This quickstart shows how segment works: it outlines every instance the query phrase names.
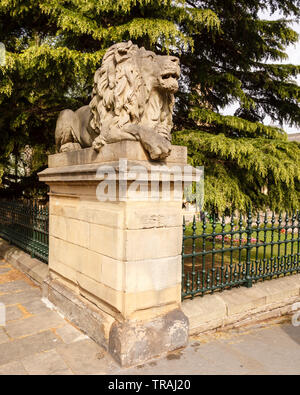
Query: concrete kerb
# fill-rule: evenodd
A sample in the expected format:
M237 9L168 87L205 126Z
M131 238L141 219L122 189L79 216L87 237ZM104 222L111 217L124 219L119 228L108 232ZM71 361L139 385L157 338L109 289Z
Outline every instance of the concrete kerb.
M6 260L10 264L17 269L18 269L26 275L35 283L40 287L42 287L44 281L47 277L49 272L47 264L37 259L31 258L29 254L21 250L17 247L10 244L6 241L0 237L0 257Z
M258 322L294 313L292 309L293 304L300 301L300 274L289 276L258 283L251 288L240 287L203 297L197 297L192 300L185 300L182 304L182 310L190 321L189 336L211 331L229 329L258 323Z

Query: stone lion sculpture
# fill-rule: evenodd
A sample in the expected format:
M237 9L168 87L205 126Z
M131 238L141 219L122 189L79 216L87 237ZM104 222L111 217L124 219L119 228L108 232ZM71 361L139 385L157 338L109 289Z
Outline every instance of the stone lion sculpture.
M77 111L67 110L62 111L58 117L55 134L57 147L59 152L75 150L92 146L95 150L99 151L103 145L126 140L132 140L139 141L153 160L166 158L171 153L171 145L172 113L174 105L174 94L178 89L178 80L180 75L179 58L171 56L160 56L150 51L140 48L130 42L115 44L108 49L103 59L101 67L96 71L94 78L94 87L91 102L86 106L81 107Z

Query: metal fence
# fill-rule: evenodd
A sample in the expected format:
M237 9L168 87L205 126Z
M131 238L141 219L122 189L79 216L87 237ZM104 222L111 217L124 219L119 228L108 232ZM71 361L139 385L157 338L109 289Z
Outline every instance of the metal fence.
M49 225L49 216L48 207L40 205L36 202L14 201L0 200L0 236L25 251L31 254L31 256L48 263L49 237L48 233Z
M298 210L290 214L266 214L262 217L258 214L252 217L251 211L245 218L241 215L237 218L232 215L228 222L224 216L219 221L214 217L209 218L205 215L197 221L195 216L190 224L183 223L182 272L182 298L191 298L204 295L219 290L229 289L235 286L244 286L251 287L254 282L276 278L300 272L300 214Z
M212 216L204 216L197 221L195 216L190 224L183 223L182 270L182 298L191 298L220 290L229 289L235 286L244 286L251 287L253 283L296 273L300 273L300 211L289 214L265 214L262 218L260 213L253 217L250 211L246 217L232 215L229 221L223 216L220 220ZM36 202L14 201L0 200L0 236L37 258L48 263L49 238L49 214L48 207L40 205Z

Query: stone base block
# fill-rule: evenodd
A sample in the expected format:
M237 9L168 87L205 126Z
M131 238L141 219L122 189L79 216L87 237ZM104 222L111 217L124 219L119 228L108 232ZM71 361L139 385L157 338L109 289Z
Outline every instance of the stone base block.
M63 315L96 342L107 350L121 366L128 367L143 363L154 357L186 346L188 341L189 323L187 318L180 309L175 309L163 315L158 316L147 321L128 320L121 322L116 320L106 312L95 306L87 300L62 284L57 279L53 279L49 276L43 283L43 296L49 300Z
M138 141L127 141L123 141L104 145L99 152L95 151L93 148L89 148L55 154L48 157L49 168L68 166L89 164L116 161L120 158L126 158L129 160L149 161L149 155ZM163 162L167 164L180 163L187 164L187 148L183 146L172 146L172 150L170 156L166 158Z
M128 321L121 323L115 322L111 327L109 339L109 352L121 366L128 367L142 363L154 357L186 346L188 341L188 337L189 325L188 320L181 310L177 309L147 322Z
M112 317L96 308L93 305L58 282L48 277L44 282L43 287L43 297L47 298L63 315L97 343L107 350L108 346L108 339L110 326L115 321Z

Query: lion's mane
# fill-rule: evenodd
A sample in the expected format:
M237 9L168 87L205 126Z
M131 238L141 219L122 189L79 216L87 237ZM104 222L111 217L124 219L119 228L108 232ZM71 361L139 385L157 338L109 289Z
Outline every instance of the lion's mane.
M158 117L155 128L159 132L161 129L165 134L171 132L172 124L172 113L174 105L174 95L166 92L164 100L167 104L163 110L157 100L150 100L151 94L143 80L134 58L139 50L138 46L129 42L116 44L110 47L103 58L102 65L96 72L94 78L94 82L93 97L90 103L92 115L90 125L95 132L101 135L102 130L111 127L116 127L120 129L129 124L141 124L144 114L147 110L147 106L151 106L153 113L159 114L163 111L163 117Z

